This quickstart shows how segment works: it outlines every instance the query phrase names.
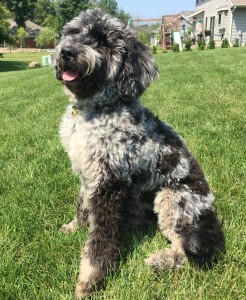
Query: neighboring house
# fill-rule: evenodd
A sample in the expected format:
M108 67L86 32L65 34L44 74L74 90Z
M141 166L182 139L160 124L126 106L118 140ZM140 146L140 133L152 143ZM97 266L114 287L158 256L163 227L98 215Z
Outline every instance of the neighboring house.
M173 41L172 40L172 31L176 32L180 32L181 39L182 38L184 38L186 34L187 35L188 31L192 29L193 23L189 18L188 20L188 15L192 14L194 12L188 11L183 11L183 12L176 14L168 15L164 15L162 18L162 29L163 27L162 39L161 39L163 47L169 50L172 46Z
M152 46L156 46L159 45L160 39L160 34L161 30L160 28L158 29L154 29L151 33L151 38L150 43Z
M194 22L193 31L194 35L199 39L203 36L203 37L207 38L211 36L215 41L216 45L220 45L223 39L223 38L227 38L232 46L236 38L240 40L239 41L242 45L246 45L246 0L196 0L196 11L188 17Z
M35 39L39 33L42 28L42 27L28 20L25 23L26 26L25 29L27 32L28 36L24 38L23 43L23 47L26 48L36 48L37 46L35 40ZM17 33L18 27L16 23L13 19L9 19L11 33L14 35L18 34Z

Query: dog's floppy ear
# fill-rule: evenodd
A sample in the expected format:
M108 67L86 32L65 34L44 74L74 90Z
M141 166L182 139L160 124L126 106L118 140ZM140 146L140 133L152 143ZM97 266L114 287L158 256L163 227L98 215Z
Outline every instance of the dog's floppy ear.
M143 44L134 37L127 39L126 44L126 52L123 59L123 63L122 67L119 72L117 77L117 81L119 94L123 99L127 100L133 99L140 96L144 91L152 82L155 79L159 76L158 69L155 63L153 58L150 53L148 47Z

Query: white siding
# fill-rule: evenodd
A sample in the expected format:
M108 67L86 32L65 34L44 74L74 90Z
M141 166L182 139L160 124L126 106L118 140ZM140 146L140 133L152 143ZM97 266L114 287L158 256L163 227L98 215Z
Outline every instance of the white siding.
M227 11L219 11L216 17L215 22L216 22L215 25L214 39L215 39L217 45L220 45L223 37L229 39L230 18L231 18L231 11L230 9ZM218 24L219 14L221 14L221 24Z
M215 16L217 14L217 10L219 7L226 6L231 6L229 0L203 0L205 1L199 0L199 4L196 5L196 9L198 10L205 9L205 11L206 15L210 17L211 16Z
M239 7L234 11L233 15L232 30L232 34L231 39L232 43L234 42L235 38L239 38L238 34L238 30L241 30L242 32L242 45L244 46L246 43L246 8Z
M210 21L212 17L215 17L214 30L214 38L217 45L221 43L222 34L224 34L224 38L229 36L230 16L231 12L230 9L227 11L222 11L218 12L218 8L226 7L230 7L231 5L230 1L228 0L198 0L198 2L196 6L196 10L198 11L203 9L205 10L201 18L200 13L197 17L197 20L201 19L202 17L204 20L204 26L205 28L206 17L207 19L207 29L210 29ZM200 23L197 22L196 25L195 32L194 32L197 36L201 31L201 27ZM218 24L219 14L220 13L222 13L222 16L221 25ZM225 30L221 29L225 27Z

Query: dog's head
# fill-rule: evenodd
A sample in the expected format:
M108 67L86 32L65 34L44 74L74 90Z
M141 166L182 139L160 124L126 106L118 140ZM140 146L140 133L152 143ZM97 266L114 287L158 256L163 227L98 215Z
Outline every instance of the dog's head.
M141 95L144 91L158 75L157 67L147 47L138 40L135 33L130 27L126 26L119 21L104 13L99 9L83 11L80 15L64 26L63 32L60 43L57 47L57 56L56 75L57 79L62 80L68 89L80 98L84 98L92 96L101 90L105 90L106 86L113 83L117 88L119 96L126 100L135 98Z

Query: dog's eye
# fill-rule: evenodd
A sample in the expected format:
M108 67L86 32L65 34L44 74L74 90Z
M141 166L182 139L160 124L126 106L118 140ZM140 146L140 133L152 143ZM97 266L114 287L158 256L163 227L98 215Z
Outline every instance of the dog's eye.
M68 29L66 32L67 35L72 35L80 33L80 30L77 28L70 28L72 29Z
M101 31L96 30L92 30L91 34L92 40L93 38L96 42L98 46L107 46L108 42L107 37L105 34L100 32Z
M102 40L99 40L98 43L99 46L106 46L107 43L106 42L103 38Z

